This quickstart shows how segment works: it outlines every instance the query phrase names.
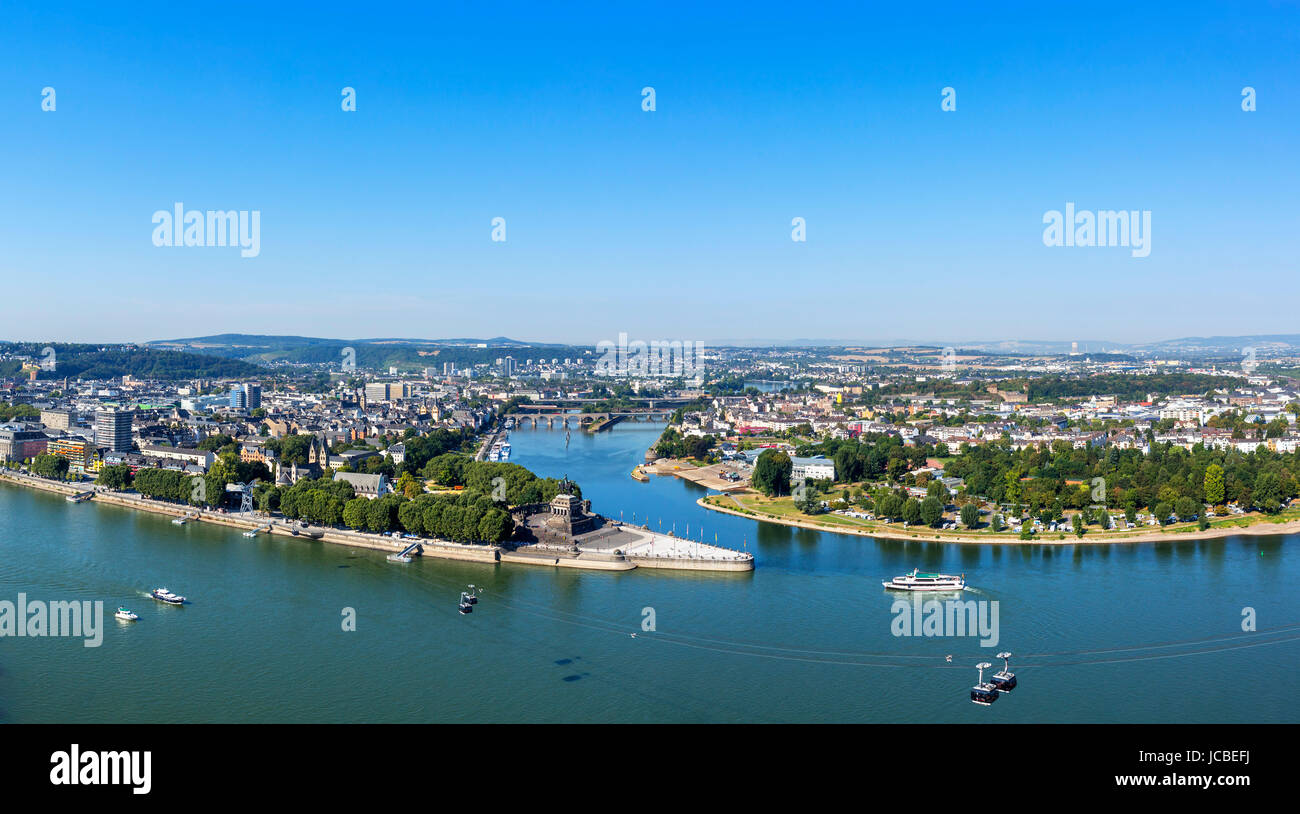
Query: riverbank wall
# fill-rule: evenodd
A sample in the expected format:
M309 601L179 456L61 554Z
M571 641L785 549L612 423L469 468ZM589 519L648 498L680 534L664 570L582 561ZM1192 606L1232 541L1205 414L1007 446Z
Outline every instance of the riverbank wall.
M752 558L745 566L720 561L683 558L639 556L615 556L603 552L587 551L579 553L511 550L495 545L476 545L426 538L415 540L320 526L307 529L288 519L261 516L247 517L154 500L133 494L94 490L90 503L99 503L174 517L187 517L190 521L226 526L244 531L251 530L309 541L317 541L396 554L417 541L422 551L422 556L486 564L505 563L545 567L560 567L602 571L627 571L640 567L671 570L702 571L753 570ZM85 484L66 484L12 472L0 472L0 481L66 496L87 492Z

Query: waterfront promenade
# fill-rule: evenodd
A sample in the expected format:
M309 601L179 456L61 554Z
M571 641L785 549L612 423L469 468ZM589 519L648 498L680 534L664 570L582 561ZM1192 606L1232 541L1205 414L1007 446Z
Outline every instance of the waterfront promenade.
M627 544L628 551L616 552L617 547L594 546L586 550L545 550L539 546L478 545L424 537L418 538L397 537L322 526L306 527L291 519L254 513L246 515L153 500L134 493L108 491L89 485L94 497L89 501L240 529L394 553L418 542L425 557L488 563L507 563L604 571L623 571L643 567L674 570L705 571L753 570L753 555L713 546L703 546L703 550L654 542L657 535L632 529L621 540ZM86 493L88 484L69 484L12 471L0 472L0 481L68 496Z

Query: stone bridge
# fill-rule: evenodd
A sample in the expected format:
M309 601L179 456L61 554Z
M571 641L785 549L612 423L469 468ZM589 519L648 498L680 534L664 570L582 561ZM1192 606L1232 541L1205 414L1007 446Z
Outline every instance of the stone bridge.
M640 410L621 412L598 412L582 413L564 412L512 414L517 426L530 425L535 428L541 424L550 427L587 427L593 425L605 425L613 419L642 421L667 420L671 417L673 410L659 409Z

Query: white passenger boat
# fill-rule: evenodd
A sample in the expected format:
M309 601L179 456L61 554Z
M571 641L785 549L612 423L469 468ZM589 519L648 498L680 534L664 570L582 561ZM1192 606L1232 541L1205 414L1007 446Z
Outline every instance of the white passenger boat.
M119 607L114 614L115 618L124 621L135 621L139 619L138 615L124 607Z
M920 572L916 568L910 573L895 577L891 580L881 582L885 589L911 591L962 591L965 586L964 574L958 576Z

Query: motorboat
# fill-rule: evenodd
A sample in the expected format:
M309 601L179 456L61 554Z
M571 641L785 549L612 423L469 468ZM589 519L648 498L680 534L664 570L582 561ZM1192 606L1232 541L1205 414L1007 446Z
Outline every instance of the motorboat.
M150 592L151 597L158 601L171 605L183 605L187 601L185 597L174 593L165 588L157 588Z
M924 573L914 568L910 573L895 577L891 580L883 581L882 585L887 589L909 591L962 591L965 587L964 574L958 576L934 573Z
M139 616L125 607L118 607L114 615L116 618L123 621L135 621L139 619Z

